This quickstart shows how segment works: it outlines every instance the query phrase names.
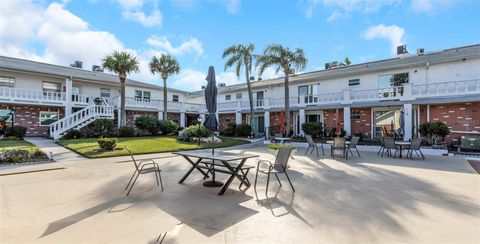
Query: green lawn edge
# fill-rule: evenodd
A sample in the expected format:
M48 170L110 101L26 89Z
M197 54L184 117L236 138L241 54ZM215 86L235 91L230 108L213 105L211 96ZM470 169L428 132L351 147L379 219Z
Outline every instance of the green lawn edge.
M127 151L123 149L124 146L129 146L134 155L150 154L155 153L164 153L180 151L184 151L204 149L208 149L212 147L212 143L202 143L200 149L197 143L191 142L181 142L177 140L178 145L188 146L192 148L175 148L171 150L160 149L143 152L139 152L128 145L128 142L143 140L154 140L163 138L172 140L177 138L170 136L149 136L145 137L135 137L119 138L118 148L122 148L121 150L99 153L94 151L98 149L97 138L89 138L75 139L61 140L56 143L83 156L90 159L114 157L127 156L129 155ZM221 143L215 143L215 148L223 148L236 146L240 145L249 144L250 142L246 140L237 138L219 137L224 141ZM79 149L78 145L87 144L87 146L81 147ZM84 148L89 148L90 150L85 151Z

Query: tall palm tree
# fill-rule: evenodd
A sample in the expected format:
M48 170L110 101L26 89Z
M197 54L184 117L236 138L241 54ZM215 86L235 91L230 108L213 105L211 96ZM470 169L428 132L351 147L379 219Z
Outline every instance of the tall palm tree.
M253 101L253 97L251 89L250 79L250 75L252 68L253 59L255 47L251 42L247 45L240 44L236 45L233 45L225 49L222 56L223 59L227 58L228 59L225 64L225 71L230 67L235 66L236 72L237 77L240 77L241 70L243 66L245 72L245 76L247 87L250 109L250 126L252 126L254 113Z
M121 88L121 109L119 117L121 127L126 125L125 99L125 82L127 75L133 72L139 72L139 63L137 59L133 54L123 51L116 51L106 56L102 60L102 64L103 68L112 72L118 74L120 80Z
M160 74L163 80L163 105L164 109L163 115L163 119L167 121L167 103L168 99L167 94L167 80L170 75L179 74L180 70L180 66L177 60L173 56L166 54L162 54L158 59L156 56L153 56L149 64L150 70L153 74Z
M344 61L339 65L343 66L347 66L351 64L351 62L348 57L345 57Z
M279 44L269 44L265 49L263 54L257 58L256 66L259 70L259 74L262 75L266 68L271 67L276 67L276 74L281 70L284 74L285 107L286 124L287 132L287 136L290 132L290 121L289 98L289 75L294 74L305 69L307 62L303 49L299 48L292 50Z

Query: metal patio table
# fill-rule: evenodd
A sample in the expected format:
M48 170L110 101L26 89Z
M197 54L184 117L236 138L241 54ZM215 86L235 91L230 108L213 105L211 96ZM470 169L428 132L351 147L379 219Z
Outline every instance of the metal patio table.
M250 186L250 182L245 178L248 176L239 173L247 160L247 159L259 157L259 155L249 154L237 154L221 152L216 152L213 155L211 152L199 151L187 151L183 152L174 152L174 154L181 156L187 160L192 166L182 178L180 179L179 184L183 183L190 174L196 169L206 178L208 177L207 173L203 169L211 170L212 168L205 166L201 165L203 160L210 160L214 163L216 161L221 162L226 169L221 169L215 168L215 172L216 171L224 173L231 175L218 194L219 195L223 195L226 190L232 182L235 177L237 178L248 187Z
M395 145L399 146L399 158L402 158L403 156L402 152L409 147L410 147L411 143L412 142L404 141L395 141Z
M285 144L283 143L287 142L291 143L291 138L287 137L274 137L274 140L277 141L278 141L282 144Z

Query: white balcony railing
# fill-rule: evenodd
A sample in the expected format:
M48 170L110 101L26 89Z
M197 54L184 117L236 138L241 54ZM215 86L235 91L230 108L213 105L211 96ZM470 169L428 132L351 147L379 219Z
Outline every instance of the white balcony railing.
M443 96L450 95L463 95L478 94L480 91L480 80L468 80L464 81L458 81L450 82L434 83L419 85L412 85L412 96L417 97Z
M12 102L34 103L57 104L63 104L65 101L65 93L61 92L50 92L39 90L35 90L19 88L0 87L0 99Z
M359 101L374 101L385 100L398 99L403 96L404 91L404 87L402 86L396 86L398 87L384 88L373 89L363 90L354 90L350 91L350 100L354 102Z

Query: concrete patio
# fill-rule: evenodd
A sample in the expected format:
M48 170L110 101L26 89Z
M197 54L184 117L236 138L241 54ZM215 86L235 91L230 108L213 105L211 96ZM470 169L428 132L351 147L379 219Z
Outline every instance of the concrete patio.
M216 196L218 188L206 188L201 185L202 177L198 172L193 173L184 184L176 183L190 166L184 159L170 154L143 155L138 158L156 158L161 168L165 191L161 192L152 175L142 175L128 198L123 190L133 171L133 164L125 157L90 160L79 160L66 164L65 169L23 174L0 176L0 243L159 243L163 238L163 243L356 243L424 243L428 242L457 243L480 243L480 177L466 164L464 159L453 157L428 157L426 161L416 160L381 158L374 153L363 153L362 157L349 160L334 160L327 156L303 156L304 149L299 149L290 164L290 175L297 192L293 193L287 183L280 187L273 178L268 196L265 195L266 176L260 176L257 191L253 187L239 192L237 179L223 196ZM223 151L261 154L261 158L274 158L264 147L247 145ZM253 184L254 174L250 174L250 179ZM255 164L255 160L250 160L247 164ZM225 180L225 174L217 177Z

